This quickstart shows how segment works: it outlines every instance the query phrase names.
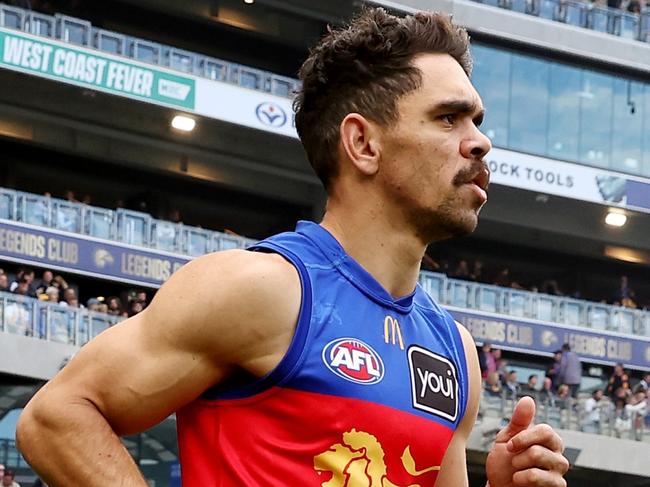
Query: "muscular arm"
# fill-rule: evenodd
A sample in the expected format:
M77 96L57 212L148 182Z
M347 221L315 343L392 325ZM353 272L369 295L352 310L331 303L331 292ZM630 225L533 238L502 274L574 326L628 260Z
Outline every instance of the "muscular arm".
M280 256L240 251L232 251L203 257L184 266L161 289L145 311L101 334L84 347L71 362L30 401L20 418L17 430L18 445L27 460L45 481L53 487L79 485L86 487L104 486L143 487L147 485L118 437L149 428L229 375L233 369L240 367L257 376L266 374L278 363L290 343L300 306L300 284L296 270Z
M481 389L481 378L478 357L473 339L468 331L463 326L458 325L463 342L466 358L469 383L469 397L465 414L453 436L442 463L435 487L468 487L468 482L466 459L466 443L477 418Z

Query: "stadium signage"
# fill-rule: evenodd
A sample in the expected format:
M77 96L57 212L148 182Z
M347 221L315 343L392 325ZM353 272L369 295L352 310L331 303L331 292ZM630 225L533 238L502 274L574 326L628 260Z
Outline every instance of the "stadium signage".
M570 344L572 348L584 361L609 365L621 362L630 367L645 370L650 369L650 339L642 337L634 337L610 332L606 333L579 327L557 324L535 320L519 319L493 313L472 311L451 307L447 307L453 317L467 328L478 343L489 342L498 347L511 350L550 356L565 343Z
M68 44L23 33L0 28L0 66L9 69L81 86L117 95L124 96L158 104L192 110L195 104L195 79L178 75L166 70L152 67L146 64L79 47L72 47Z
M72 273L88 275L105 279L150 287L158 287L168 279L174 271L190 260L188 257L116 243L90 237L36 227L14 222L0 221L0 256L4 259L20 263L51 268Z
M499 148L493 148L486 158L492 174L491 179L493 183L611 206L617 206L650 213L650 180L577 164L520 153Z

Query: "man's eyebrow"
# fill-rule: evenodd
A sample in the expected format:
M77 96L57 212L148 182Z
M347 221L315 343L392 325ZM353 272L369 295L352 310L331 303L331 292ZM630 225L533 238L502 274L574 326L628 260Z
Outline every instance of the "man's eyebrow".
M475 114L473 120L478 126L483 120L485 110L476 103L465 100L447 100L438 103L432 106L429 111L431 113L447 113L470 114Z

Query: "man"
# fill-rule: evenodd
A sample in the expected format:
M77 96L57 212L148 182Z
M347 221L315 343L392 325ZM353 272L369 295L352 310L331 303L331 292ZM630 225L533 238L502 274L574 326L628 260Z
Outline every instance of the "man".
M516 399L519 395L521 390L520 386L518 382L517 371L512 370L508 373L505 385L506 390L508 397L512 399Z
M534 374L530 374L528 378L527 383L521 387L521 393L532 397L537 401L539 395L539 391L537 386L538 384L538 376Z
M601 433L601 412L604 405L602 401L603 395L603 389L596 389L590 398L585 401L584 408L585 416L584 420L583 431L588 433L597 434Z
M562 347L562 356L560 361L560 365L558 373L558 383L567 385L570 391L570 395L573 399L577 399L577 398L582 376L582 366L578 355L574 352L572 352L569 344L565 343Z
M497 371L497 365L496 360L493 353L491 349L491 344L487 342L483 344L483 345L479 354L479 361L482 379L486 379L492 373Z
M650 372L645 372L642 379L640 380L639 385L645 389L646 391L650 389Z
M20 487L20 484L14 481L15 475L15 473L11 470L5 470L2 479L2 486L5 487Z
M477 354L471 336L417 286L420 263L428 243L474 230L490 176L482 160L491 145L478 129L484 108L468 77L470 63L467 34L443 15L422 13L402 19L377 9L366 11L347 28L330 32L313 50L301 70L302 90L296 101L296 126L309 158L329 193L323 223L300 222L296 231L275 236L252 247L256 252L235 250L202 257L184 266L164 285L144 311L99 335L32 399L19 421L17 437L22 452L43 479L54 486L147 485L117 436L144 430L176 411L184 486L308 486L407 485L468 486L465 445L477 415L481 386ZM562 476L568 468L560 438L548 425L531 426L535 403L526 398L519 403L508 426L498 434L485 465L490 486L566 486Z
M622 363L617 363L614 368L614 370L608 381L607 392L609 396L613 398L617 395L617 391L621 391L622 390L625 394L629 394L631 391L629 377L625 371Z

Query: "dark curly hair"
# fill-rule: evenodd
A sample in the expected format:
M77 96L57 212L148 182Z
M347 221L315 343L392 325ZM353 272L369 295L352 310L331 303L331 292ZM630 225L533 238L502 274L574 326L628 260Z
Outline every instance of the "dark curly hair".
M452 23L450 16L441 13L423 12L401 17L390 14L381 8L366 8L346 27L339 29L329 29L328 33L310 52L299 73L303 85L294 102L296 128L312 166L327 190L337 173L337 152L340 124L348 113L356 112L377 123L385 125L397 119L396 103L401 96L418 88L422 82L420 70L412 65L413 58L419 53L446 53L453 57L469 76L472 63L469 51L469 37L466 31Z

